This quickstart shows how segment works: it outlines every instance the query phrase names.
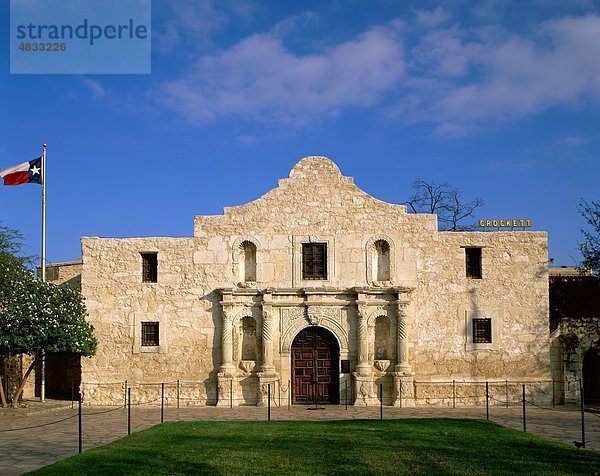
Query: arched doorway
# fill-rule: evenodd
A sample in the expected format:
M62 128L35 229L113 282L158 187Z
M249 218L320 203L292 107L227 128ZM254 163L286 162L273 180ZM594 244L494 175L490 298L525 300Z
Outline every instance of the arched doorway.
M291 358L293 381L293 403L310 403L316 401L323 403L339 404L339 346L335 337L330 331L320 327L310 327L301 331L295 338L292 344Z
M589 406L600 406L600 353L592 346L586 353L583 362L583 379L585 403Z

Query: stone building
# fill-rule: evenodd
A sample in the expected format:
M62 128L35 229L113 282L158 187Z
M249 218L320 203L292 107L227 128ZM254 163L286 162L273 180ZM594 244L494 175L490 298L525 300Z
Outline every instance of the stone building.
M82 238L81 287L99 343L97 356L81 359L81 386L86 404L122 403L125 385L134 388L139 401L155 400L160 382L166 382L170 399L177 381L177 397L190 404L265 405L268 386L294 403L318 401L325 403L378 404L381 389L384 404L392 405L450 404L459 384L466 405L484 397L485 381L504 386L524 381L539 383L530 390L536 399L547 398L550 367L547 249L546 232L507 231L491 232L439 232L436 215L407 213L406 206L379 201L357 187L332 161L323 157L307 157L299 161L277 187L251 203L226 208L221 216L195 216L193 238Z
M550 317L552 372L553 380L558 384L557 396L560 403L580 403L580 391L583 386L585 403L589 406L600 407L600 278L591 274L583 274L577 268L550 268Z

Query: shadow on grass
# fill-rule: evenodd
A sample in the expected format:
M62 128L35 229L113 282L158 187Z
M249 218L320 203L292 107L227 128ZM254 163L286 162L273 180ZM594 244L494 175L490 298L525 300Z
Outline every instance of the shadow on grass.
M532 435L505 428L488 421L449 419L405 419L380 421L366 420L315 422L286 421L258 422L193 422L165 423L44 468L32 474L314 474L478 474L559 474L563 475L593 474L600 469L600 454L577 449Z

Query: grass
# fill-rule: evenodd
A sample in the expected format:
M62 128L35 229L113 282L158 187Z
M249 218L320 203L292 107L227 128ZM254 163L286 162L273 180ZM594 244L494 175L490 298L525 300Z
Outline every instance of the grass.
M435 475L440 474L469 475L593 475L600 470L600 454L576 448L506 428L489 421L450 419L404 419L379 421L367 420L310 422L303 421L187 422L165 423L114 442L53 464L29 474L43 475L130 474L148 475L177 474L217 474L221 475L260 474L302 475L335 474L345 475L386 474Z

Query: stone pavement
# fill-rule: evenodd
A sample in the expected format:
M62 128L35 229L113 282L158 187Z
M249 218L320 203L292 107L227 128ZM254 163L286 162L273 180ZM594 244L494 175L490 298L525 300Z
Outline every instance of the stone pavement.
M0 475L14 476L40 467L78 453L78 416L76 403L72 408L70 402L47 401L43 403L30 401L27 408L13 409L0 409ZM527 406L527 431L572 445L573 440L581 441L581 415L577 407L538 408ZM127 409L123 407L83 407L82 425L83 429L83 450L109 443L127 435ZM285 405L271 408L271 419L277 420L380 419L379 407L326 406L315 410L313 406L296 405L289 408ZM164 421L191 420L263 420L267 419L267 408L247 407L222 408L206 407L164 408ZM428 407L406 408L384 407L384 418L486 418L485 407L462 407L454 409L446 407ZM131 431L135 432L160 423L160 406L131 406ZM507 408L492 406L490 410L490 419L508 427L523 431L522 407ZM585 412L585 431L588 449L600 451L600 415Z

